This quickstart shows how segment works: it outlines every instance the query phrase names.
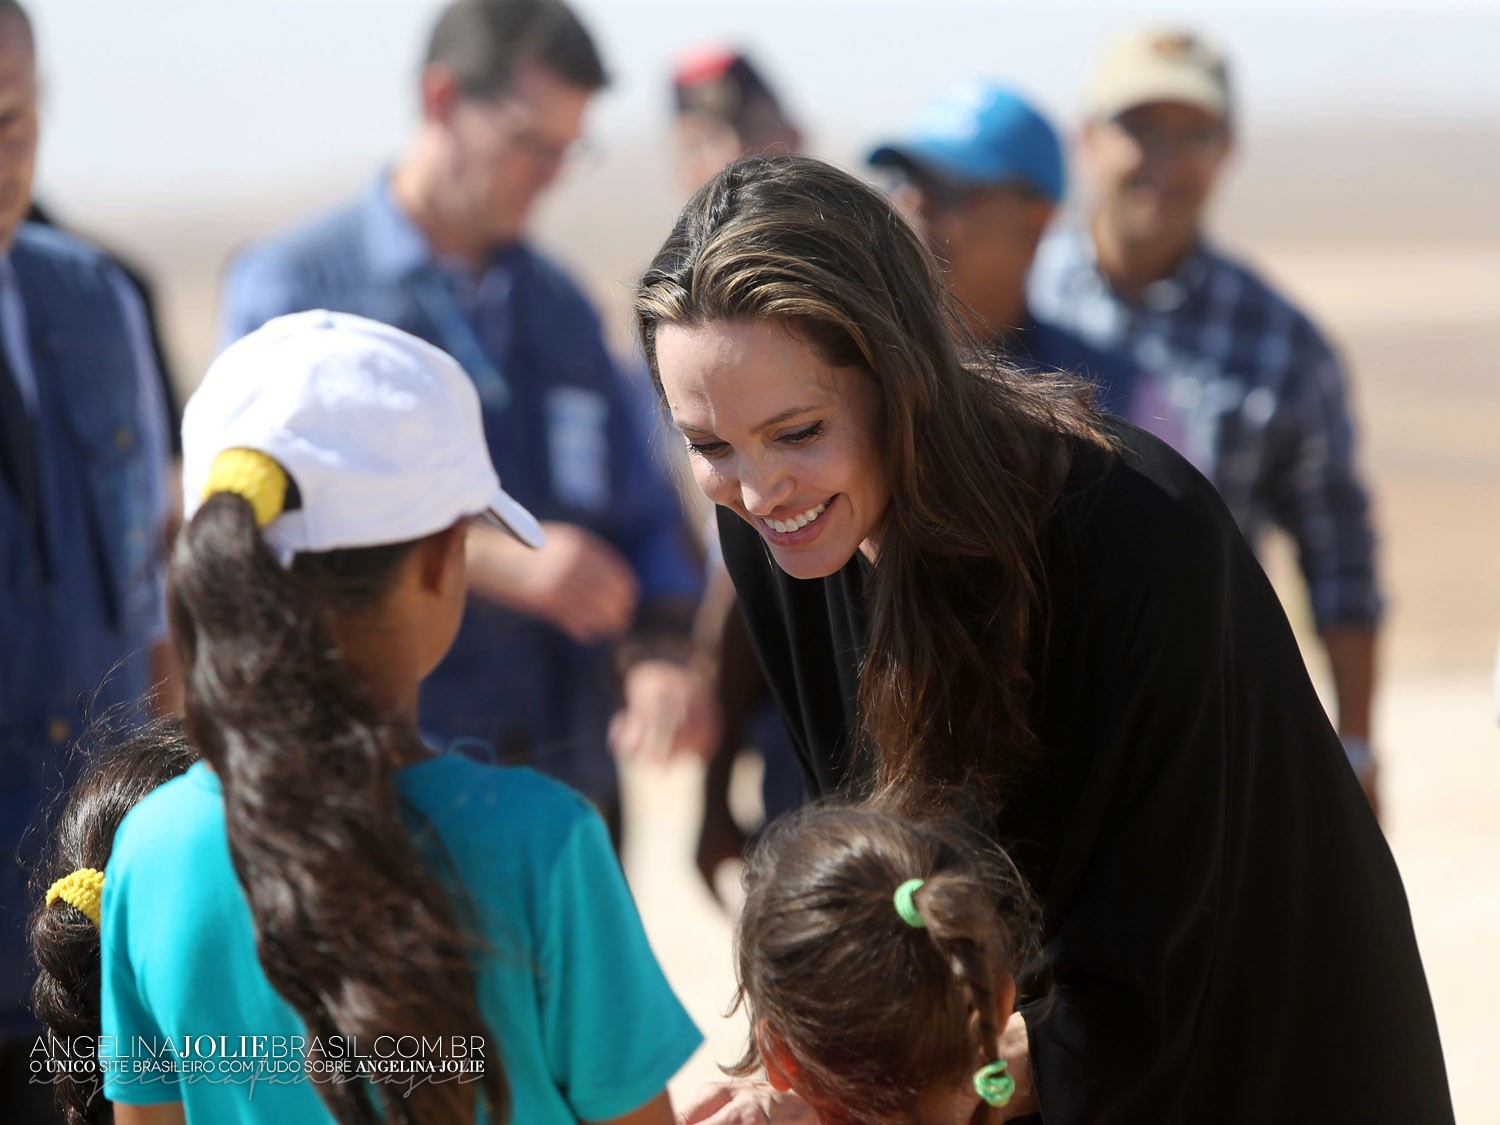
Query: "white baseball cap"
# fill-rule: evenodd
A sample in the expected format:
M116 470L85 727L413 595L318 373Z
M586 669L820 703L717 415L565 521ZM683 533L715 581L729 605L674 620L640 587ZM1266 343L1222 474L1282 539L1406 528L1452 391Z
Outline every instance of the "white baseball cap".
M183 478L185 517L193 517L217 455L231 449L252 449L274 458L295 485L298 500L262 530L269 547L287 564L295 554L401 543L441 531L466 516L484 516L532 548L543 545L542 530L533 515L504 491L488 454L477 391L463 369L445 352L399 329L355 315L316 310L279 317L230 345L215 360L186 406L183 421Z

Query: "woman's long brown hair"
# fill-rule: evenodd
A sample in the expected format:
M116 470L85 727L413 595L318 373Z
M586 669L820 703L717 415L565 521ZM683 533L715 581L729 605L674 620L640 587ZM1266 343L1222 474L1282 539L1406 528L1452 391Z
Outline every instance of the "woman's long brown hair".
M878 191L830 165L802 156L758 156L733 163L694 195L640 283L635 303L639 332L659 396L663 394L654 340L661 325L691 326L720 321L778 321L821 352L830 364L860 369L877 383L883 406L882 452L891 498L877 535L880 556L867 585L870 632L859 692L861 750L876 752L876 782L913 798L979 782L991 788L1022 763L1033 746L1027 653L1041 600L1039 537L1077 441L1108 447L1083 383L1071 378L1021 372L974 347L933 260L918 236Z
M339 650L334 622L354 619L378 606L415 543L297 556L291 569L283 568L266 545L249 504L237 495L210 497L180 533L172 562L168 597L172 629L184 667L187 733L222 781L230 854L252 914L260 962L272 986L302 1017L312 1038L354 1037L367 1048L379 1036L483 1036L487 1044L483 1088L495 1122L509 1121L509 1094L496 1045L478 1007L470 945L449 895L450 883L423 861L399 813L393 750L411 736L378 711ZM317 1084L321 1097L342 1125L389 1122L472 1123L480 1085L462 1082L374 1085L330 1080Z

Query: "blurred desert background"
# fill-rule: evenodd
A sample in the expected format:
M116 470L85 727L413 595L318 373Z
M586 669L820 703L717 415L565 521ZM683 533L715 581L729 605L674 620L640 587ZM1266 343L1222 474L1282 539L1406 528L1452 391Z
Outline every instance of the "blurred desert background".
M949 78L974 73L1009 78L1032 92L1065 130L1093 49L1115 28L1155 17L1187 19L1218 35L1236 56L1245 126L1213 226L1222 239L1297 297L1345 352L1362 431L1361 460L1373 485L1389 603L1377 721L1389 838L1404 875L1432 987L1461 1123L1500 1123L1500 967L1500 744L1494 672L1500 625L1500 224L1500 5L1465 3L1099 3L899 2L594 0L576 5L593 28L616 80L593 116L598 151L572 167L539 216L537 238L575 268L605 312L622 354L632 348L624 318L632 280L666 230L681 198L669 172L666 72L676 50L711 37L746 43L807 127L813 151L854 168L868 141L899 126ZM47 87L39 195L64 219L142 264L156 279L175 370L186 392L212 356L219 274L233 247L357 191L405 137L420 41L436 4L421 0L357 5L314 0L33 0ZM733 992L728 923L691 864L699 809L696 766L629 771L627 868L659 957L709 1040L673 1087L683 1096L739 1052L742 1027L722 1017ZM1293 560L1278 546L1267 559L1294 620L1307 628ZM745 776L741 803L753 805L754 778Z

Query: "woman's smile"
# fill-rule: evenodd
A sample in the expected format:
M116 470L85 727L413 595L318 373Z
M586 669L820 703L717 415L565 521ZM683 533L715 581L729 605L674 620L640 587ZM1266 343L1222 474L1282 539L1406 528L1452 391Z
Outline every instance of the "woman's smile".
M832 497L803 512L783 519L771 517L761 517L762 524L774 531L784 535L788 535L806 527L817 520L827 508L832 499Z
M823 518L828 510L836 504L838 497L833 497L787 520L764 517L756 517L750 521L772 548L801 549L813 544L836 521Z

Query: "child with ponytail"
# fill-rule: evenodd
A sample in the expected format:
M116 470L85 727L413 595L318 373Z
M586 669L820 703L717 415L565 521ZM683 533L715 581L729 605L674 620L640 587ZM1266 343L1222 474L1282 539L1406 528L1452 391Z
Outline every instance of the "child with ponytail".
M102 974L105 1089L120 1125L192 1122L618 1123L670 1125L665 1083L700 1041L652 957L601 820L575 793L534 773L432 754L416 730L419 685L452 645L465 601L465 534L471 519L489 519L533 547L542 541L536 519L500 488L485 446L478 396L466 374L444 353L392 327L321 310L279 318L227 348L212 366L183 418L186 521L171 562L168 609L184 672L187 733L205 761L143 800L119 829L102 894Z
M773 1088L798 1094L823 1123L857 1125L985 1125L1000 1121L1015 1086L1001 1055L1000 1039L1015 1002L1016 979L1036 953L1037 909L1015 869L993 845L955 826L906 820L874 806L812 806L777 822L748 859L744 877L746 899L735 937L741 1001L749 1016L753 1035L746 1054L730 1073L747 1075L763 1066Z
M31 993L32 1010L47 1031L49 1062L60 1064L56 1072L43 1075L55 1084L57 1106L66 1125L106 1125L112 1118L94 1056L100 1031L100 895L114 835L124 816L153 789L186 771L198 758L176 720L156 720L93 757L71 790L53 829L35 881L37 905L29 924L29 943L38 971Z

